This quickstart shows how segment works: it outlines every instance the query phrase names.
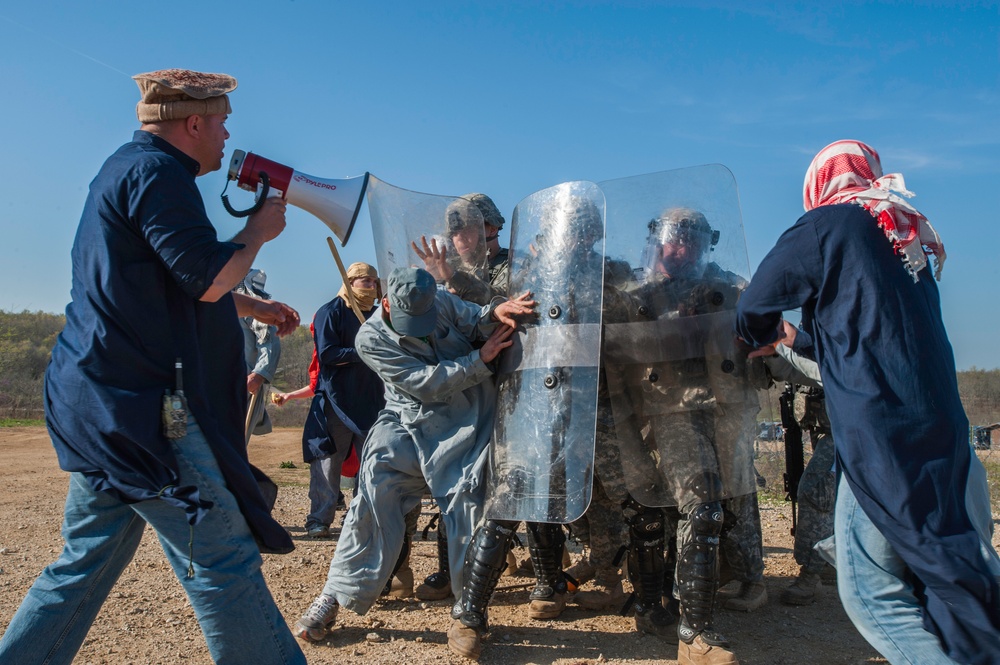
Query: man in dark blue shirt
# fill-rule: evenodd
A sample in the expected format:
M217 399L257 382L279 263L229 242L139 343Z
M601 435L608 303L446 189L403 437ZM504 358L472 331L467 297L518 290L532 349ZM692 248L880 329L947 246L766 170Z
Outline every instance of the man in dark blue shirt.
M908 196L901 174L883 174L877 152L858 141L837 141L818 153L807 173L804 191L805 216L783 234L762 262L737 306L737 333L757 348L777 341L782 311L801 308L803 330L792 347L818 361L841 475L834 515L838 587L844 608L863 636L892 663L1000 664L1000 589L990 573L965 501L971 451L968 441L968 422L959 397L953 353L942 321L940 300L927 255L936 258L938 277L945 257L943 244L928 220L899 196Z
M237 86L232 76L165 69L135 77L143 96L136 110L142 128L106 162L91 185L72 251L72 301L66 309L66 325L54 348L45 381L46 420L61 468L72 473L63 530L66 545L59 559L40 574L0 641L0 663L71 662L112 586L133 557L147 523L153 527L190 600L216 662L305 663L303 656L266 588L260 569L260 551L289 552L293 547L287 532L270 517L266 477L248 463L243 436L246 396L242 333L236 316L254 316L286 333L298 327L299 317L288 305L229 293L245 275L261 246L284 230L284 202L271 198L230 242L220 242L207 216L194 177L221 168L230 105L227 94Z

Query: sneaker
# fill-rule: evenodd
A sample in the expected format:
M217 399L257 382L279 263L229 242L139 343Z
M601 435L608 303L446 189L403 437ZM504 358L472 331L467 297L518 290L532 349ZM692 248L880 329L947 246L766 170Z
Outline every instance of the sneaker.
M455 619L448 632L448 645L451 651L466 658L474 660L478 660L481 652L482 630L464 625L460 620Z
M796 606L808 605L814 601L816 594L821 585L821 580L820 575L812 573L800 572L799 576L794 580L792 584L783 590L780 596L780 600L781 604Z
M701 633L694 637L691 643L680 640L678 646L678 654L677 661L678 665L739 665L738 661L730 648L728 643L723 640L706 639L708 633Z
M450 575L441 571L437 571L428 576L415 590L415 594L418 599L424 601L436 601L446 599L452 595Z
M299 638L311 642L316 642L324 639L330 627L334 624L338 609L338 603L334 597L324 594L320 594L296 624L296 634Z
M767 593L766 588L763 582L742 582L739 591L735 596L726 599L723 608L734 611L750 612L757 609L766 603L767 599Z
M330 536L330 530L329 526L319 524L307 527L307 536L310 538L326 538Z

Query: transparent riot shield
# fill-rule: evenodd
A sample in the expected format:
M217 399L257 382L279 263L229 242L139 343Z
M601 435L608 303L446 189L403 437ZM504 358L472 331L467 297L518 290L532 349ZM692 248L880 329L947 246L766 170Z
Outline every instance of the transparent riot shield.
M379 274L386 278L395 268L413 266L428 269L440 283L445 283L452 272L466 272L480 279L486 279L488 256L482 215L472 201L459 197L443 196L410 191L396 187L371 176L367 194ZM436 262L420 256L433 257L435 252L444 259Z
M746 352L737 345L733 330L736 303L750 276L736 184L731 172L721 165L709 165L600 182L607 204L607 250L613 277L605 296L603 362L612 411L622 473L632 496L644 505L685 507L756 491L753 464L754 427L759 405L756 390L750 383Z
M604 198L597 186L588 182L569 182L533 194L517 205L512 218L510 295L531 291L537 303L537 318L524 324L514 337L514 344L501 355L498 373L498 401L488 483L486 516L494 519L565 523L575 520L585 512L591 497L600 345L600 329L604 267Z

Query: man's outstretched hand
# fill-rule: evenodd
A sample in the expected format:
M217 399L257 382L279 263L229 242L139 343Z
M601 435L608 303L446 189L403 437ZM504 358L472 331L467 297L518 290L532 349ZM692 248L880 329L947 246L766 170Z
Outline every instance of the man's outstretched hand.
M533 314L537 302L531 299L531 292L527 291L516 298L512 298L498 306L493 313L493 317L498 321L512 328L517 327L517 322L516 317Z
M486 363L492 362L499 354L504 349L512 345L513 341L509 339L514 332L514 328L507 325L502 325L497 327L487 340L480 350L480 358Z
M278 336L282 337L295 331L300 326L300 317L296 310L284 303L278 301L254 299L251 316L261 322L276 326Z

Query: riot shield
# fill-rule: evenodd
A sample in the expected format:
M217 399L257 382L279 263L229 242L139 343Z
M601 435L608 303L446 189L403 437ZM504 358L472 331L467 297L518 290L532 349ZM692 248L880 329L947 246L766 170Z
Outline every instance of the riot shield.
M644 505L687 507L756 491L752 457L754 429L759 403L755 388L750 384L746 354L737 344L733 331L736 301L749 279L749 268L736 186L731 171L720 165L708 165L608 181L600 184L607 201L608 255L615 277L605 296L603 362L623 473L631 496Z
M516 332L513 345L501 355L498 373L497 417L492 441L486 512L487 518L536 522L567 523L581 516L591 501L604 266L604 198L597 186L588 182L569 182L535 193L520 202L513 213L510 254L511 270L509 292L512 296L530 290L537 303L537 316Z
M426 269L433 274L439 283L446 282L448 270L471 273L481 280L487 277L488 258L482 214L472 202L464 198L428 194L401 189L371 176L367 194L379 274L387 277L395 268L415 266ZM415 251L411 243L416 243L418 249L423 251L423 240L444 249L448 267L428 263Z

